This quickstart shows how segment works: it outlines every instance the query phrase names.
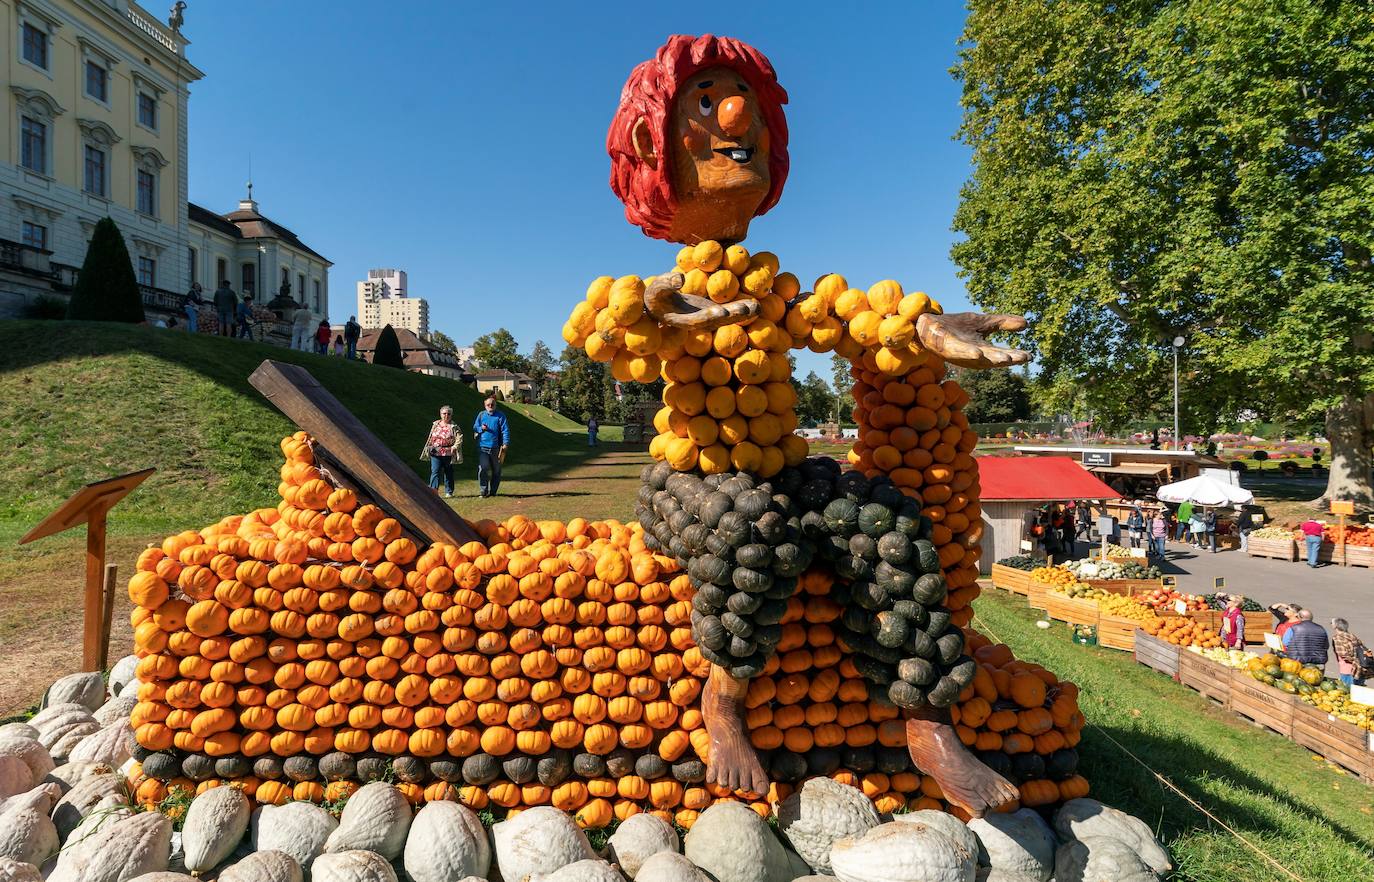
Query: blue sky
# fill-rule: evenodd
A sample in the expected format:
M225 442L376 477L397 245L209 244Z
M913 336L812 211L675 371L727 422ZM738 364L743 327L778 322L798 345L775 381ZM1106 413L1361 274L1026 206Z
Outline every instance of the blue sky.
M677 246L647 238L627 221L609 186L605 133L627 73L672 33L718 33L745 39L768 55L789 95L791 172L780 204L753 224L745 247L772 250L805 286L825 272L841 272L856 286L892 277L959 310L968 304L948 254L958 191L969 170L969 151L951 139L959 122L958 84L948 75L965 12L957 3L523 4L396 3L326 0L192 2L185 16L190 58L207 76L191 88L191 200L224 213L242 198L251 152L255 194L263 210L331 260L331 318L337 323L355 311L355 281L379 265L408 270L412 295L429 298L432 326L462 343L504 325L526 350L539 338L559 354L561 324L594 276L656 273L670 266ZM800 374L813 369L829 378L828 358L799 352Z

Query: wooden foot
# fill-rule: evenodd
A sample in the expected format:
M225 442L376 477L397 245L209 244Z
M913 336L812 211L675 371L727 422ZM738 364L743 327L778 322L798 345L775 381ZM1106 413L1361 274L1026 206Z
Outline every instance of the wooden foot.
M706 781L735 790L742 790L762 797L768 792L769 780L744 729L744 700L749 680L732 678L723 667L713 664L702 698L702 711L705 725L711 741Z
M962 808L975 818L1019 798L1019 789L975 758L960 741L953 727L947 710L928 707L906 723L908 748L913 761L922 772L933 777L940 786L946 800Z

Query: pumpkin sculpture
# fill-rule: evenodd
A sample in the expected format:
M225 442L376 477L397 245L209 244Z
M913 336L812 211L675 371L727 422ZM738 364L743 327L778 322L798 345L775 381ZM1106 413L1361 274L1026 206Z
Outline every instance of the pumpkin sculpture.
M622 379L669 381L634 521L480 521L480 543L419 543L381 504L332 483L305 432L283 439L278 504L175 535L140 555L130 586L140 687L131 720L139 747L132 786L140 802L156 803L173 787L211 788L229 780L259 803L335 800L387 775L412 802L456 799L476 809L552 805L592 828L645 810L687 828L715 800L744 800L764 814L805 778L821 774L861 788L879 811L940 808L967 818L990 809L1046 804L1086 793L1075 750L1083 724L1074 687L969 629L981 530L973 434L961 412L967 396L945 376L946 362L987 368L1023 357L983 342L982 331L1017 325L1007 317L943 316L935 302L884 281L862 292L833 274L806 291L769 256L739 246L750 218L775 203L787 171L784 96L763 56L736 40L675 37L631 77L610 136L615 188L646 233L686 243L673 273L654 279L597 279L563 330ZM850 357L860 434L844 474L832 460L809 460L796 428L786 351L797 344Z

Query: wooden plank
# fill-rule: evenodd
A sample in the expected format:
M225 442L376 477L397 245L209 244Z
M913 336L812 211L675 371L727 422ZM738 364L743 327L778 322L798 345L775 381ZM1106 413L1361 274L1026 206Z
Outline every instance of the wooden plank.
M1050 618L1072 624L1097 625L1100 617L1100 610L1096 601L1073 598L1057 592L1047 592L1046 597L1046 613Z
M991 566L991 577L994 587L1023 595L1027 594L1028 590L1029 572L995 563Z
M1046 599L1048 592L1048 583L1038 581L1030 578L1027 582L1027 596L1028 604L1031 608L1045 610Z
M1261 539L1252 537L1247 540L1247 555L1252 556L1270 558L1289 561L1297 560L1296 544L1293 540Z
M1135 634L1139 624L1137 620L1124 617L1102 614L1099 619L1098 628L1098 640L1099 646L1126 651L1133 651L1135 647Z
M94 670L104 671L108 666L108 657L109 639L111 631L114 601L117 590L117 566L113 564L107 564L104 570L101 625L101 638L98 665Z
M1362 777L1374 775L1374 753L1369 750L1368 733L1357 726L1335 717L1299 699L1294 705L1292 737L1294 741L1323 757Z
M1179 668L1179 648L1137 629L1134 635L1135 642L1134 653L1137 662L1173 677L1177 677Z
M1374 548L1363 546L1346 545L1347 564L1351 566L1364 567L1374 567Z
M1231 669L1208 659L1200 654L1185 650L1179 653L1179 682L1224 705L1229 707Z
M312 376L299 366L269 360L264 361L249 378L251 384L300 428L324 445L338 465L380 505L425 543L440 541L457 545L480 540L480 536L417 475L413 469L386 446Z
M1286 737L1291 737L1293 724L1293 714L1296 701L1294 697L1254 679L1246 670L1231 670L1230 706L1233 711Z
M20 545L66 530L83 523L92 522L97 511L102 515L155 472L156 468L149 468L87 484L63 502L61 506L28 531L19 541Z
M1114 594L1127 595L1132 595L1140 591L1149 591L1160 587L1160 579L1088 579L1084 582L1091 586Z
M102 653L101 647L107 643L102 629L104 601L103 593L106 540L106 508L98 507L89 513L87 525L86 575L84 592L83 649L83 672L104 670L100 665Z

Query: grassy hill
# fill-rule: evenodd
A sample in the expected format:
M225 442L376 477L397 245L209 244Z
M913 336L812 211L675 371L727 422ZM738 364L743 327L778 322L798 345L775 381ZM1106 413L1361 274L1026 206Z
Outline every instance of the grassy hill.
M159 471L114 510L109 527L114 534L145 534L177 530L273 503L281 458L278 442L294 427L247 383L248 375L266 358L303 365L406 462L427 477L429 468L417 456L441 404L452 404L458 424L468 427L482 405L479 393L454 381L237 340L142 327L97 323L0 321L0 466L5 492L0 495L0 541L9 544L84 483L151 466ZM543 425L539 415L509 411L513 443L506 474L512 480L537 481L580 462L588 454L584 439ZM457 467L457 481L475 481L476 453L469 436L464 464Z

